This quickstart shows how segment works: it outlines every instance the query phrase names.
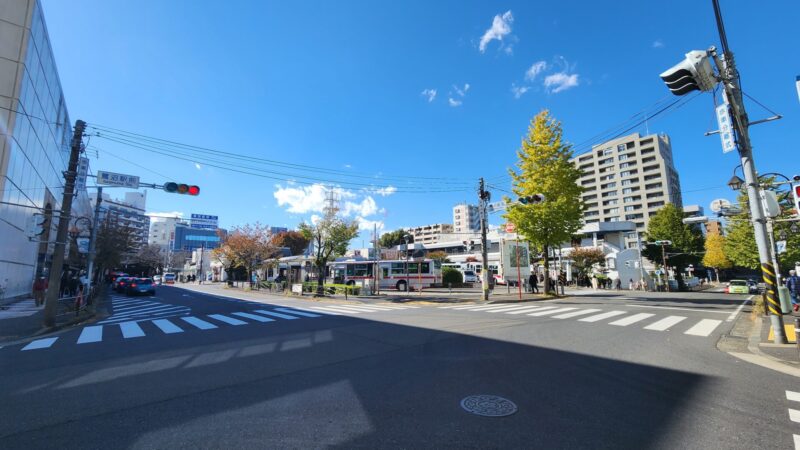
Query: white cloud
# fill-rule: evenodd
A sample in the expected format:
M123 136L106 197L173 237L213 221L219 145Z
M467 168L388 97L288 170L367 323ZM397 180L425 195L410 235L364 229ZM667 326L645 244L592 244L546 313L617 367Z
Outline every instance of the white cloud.
M173 218L177 217L183 219L184 213L180 211L172 211L170 212L148 212L144 214L152 218Z
M372 231L376 226L377 228L379 236L383 230L385 227L385 222L378 220L373 221L360 216L355 219L358 223L360 230L367 231Z
M557 93L579 85L579 74L568 74L565 72L558 72L545 77L544 82L545 88L551 93Z
M435 89L424 89L421 93L422 96L426 98L429 103L434 101L437 95L437 90Z
M500 15L496 15L493 19L492 26L488 29L485 32L481 38L479 44L479 49L481 53L484 53L489 43L493 40L502 41L504 37L511 33L511 25L514 19L510 10Z
M657 39L652 43L652 47L655 48L663 48L664 46L664 44L662 40L661 39Z
M452 98L448 98L448 102L451 107L456 107L460 106L463 102L459 100L456 100L451 97Z
M465 96L470 87L469 83L465 83L462 89L455 85L452 86L454 91L455 91L455 94L461 97ZM451 94L452 96L452 92L451 90Z
M310 221L312 225L316 225L321 219L322 217L318 215L314 214L310 216Z
M352 167L352 165L350 164L344 164L343 167L347 169L351 169Z
M341 210L342 215L346 217L351 215L362 216L368 216L376 214L378 210L377 204L371 196L368 196L358 203L349 201L345 202Z
M277 185L277 189L273 194L280 207L288 206L287 212L303 214L310 212L321 212L324 210L327 188L321 184L315 184L310 186L290 187L284 187Z
M202 167L201 166L199 163L194 163L194 165L197 170L201 170Z
M533 63L530 68L526 71L525 75L525 79L529 81L533 81L536 77L540 73L547 69L547 63L544 61L538 61Z
M380 188L372 190L374 193L383 197L389 196L397 192L397 188L393 186L388 186L384 188Z
M513 55L513 44L509 44L503 48L503 51L508 55Z
M528 91L530 90L530 87L526 86L517 86L514 84L512 84L511 91L516 99L518 99Z

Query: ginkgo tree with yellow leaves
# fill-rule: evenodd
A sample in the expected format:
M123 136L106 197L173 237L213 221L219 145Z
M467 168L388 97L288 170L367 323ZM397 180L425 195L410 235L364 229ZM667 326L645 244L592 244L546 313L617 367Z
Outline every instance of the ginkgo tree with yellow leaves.
M705 253L702 262L704 266L713 268L715 270L716 280L719 284L719 269L728 269L732 267L732 263L725 254L725 237L717 233L709 233L706 238L705 243Z
M561 123L551 116L548 110L543 110L531 120L527 136L523 139L521 147L517 152L518 160L516 167L509 170L512 181L512 190L517 198L504 198L508 207L504 217L516 225L517 232L530 243L543 250L545 266L548 267L548 249L556 245L570 241L571 237L582 225L582 217L585 206L581 198L583 188L577 183L582 173L570 160L573 155L571 145L564 141ZM545 201L538 204L519 204L517 197L526 197L543 193ZM545 291L550 290L549 277L545 277Z

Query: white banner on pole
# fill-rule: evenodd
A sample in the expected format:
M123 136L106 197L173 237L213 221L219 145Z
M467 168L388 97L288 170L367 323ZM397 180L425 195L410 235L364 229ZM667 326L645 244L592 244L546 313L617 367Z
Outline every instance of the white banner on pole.
M730 115L729 114L729 107L727 103L724 103L716 108L716 112L723 151L723 153L728 153L736 150L736 144L734 138Z

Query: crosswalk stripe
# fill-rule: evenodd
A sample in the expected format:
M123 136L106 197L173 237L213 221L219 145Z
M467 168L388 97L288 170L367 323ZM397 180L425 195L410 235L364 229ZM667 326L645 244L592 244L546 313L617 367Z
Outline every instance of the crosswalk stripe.
M492 305L487 305L475 306L467 308L463 308L463 309L471 311L479 311L495 309L500 308L507 308L514 305L504 305L490 304Z
M313 310L326 313L328 314L339 315L346 313L349 314L360 314L360 312L350 310L346 310L329 307L309 307Z
M237 316L242 317L261 322L271 322L275 320L273 319L257 315L244 312L233 312L232 314ZM256 311L259 312L261 311Z
M210 314L207 316L223 322L233 325L245 325L248 323L241 320L225 316L226 315L216 314Z
M507 312L523 309L527 309L531 307L530 305L526 305L522 306L518 305L514 305L513 307L505 308L506 309L491 310L488 312L493 313L501 313L499 312L505 313L509 313Z
M299 318L297 317L286 314L279 313L265 310L255 310L255 312L259 312L258 313L280 318L290 320L294 320ZM271 320L273 319L268 319Z
M654 316L654 314L646 313L633 314L634 315L623 318L610 323L610 325L621 326L627 326L640 321L648 318Z
M680 322L686 319L688 317L680 316L669 316L665 318L655 322L649 325L644 327L644 329L658 331L664 331L675 325Z
M578 321L587 322L595 322L626 313L625 311L611 311L588 317L580 319Z
M788 409L790 418L791 421L800 423L800 410L790 409Z
M800 392L788 391L787 389L786 394L786 398L791 401L795 401L800 402Z
M561 319L565 319L593 313L601 311L600 309L583 309L585 310L580 310L557 315L553 316L553 318Z
M534 312L539 312L547 310L552 310L560 308L557 306L543 306L545 307L540 307Z
M202 320L192 316L186 317L181 317L181 319L192 325L198 328L203 330L217 328L217 326L211 323Z
M167 308L185 308L185 307L168 304L150 304L148 305L140 305L123 308L117 308L113 310L113 314L127 314L131 312L138 312L154 310L162 309Z
M145 336L143 331L136 322L124 322L119 324L121 330L124 338L128 338L141 337Z
M80 344L95 342L98 342L102 340L102 334L103 326L86 326L82 331L78 339L77 343Z
M37 349L48 348L53 345L53 344L59 337L52 337L50 338L39 339L31 342L20 350L22 351L33 350Z
M378 305L346 305L346 306L362 308L367 308L365 309L384 311L392 310L395 308L390 308Z
M528 314L528 316L543 316L551 314L553 314L575 310L577 308L571 307L568 307L564 308L560 308L552 310L538 311Z
M504 313L509 314L522 314L537 310L543 308L542 306L530 306L523 309L512 311L503 311Z
M168 320L164 319L159 319L151 321L159 328L165 333L169 334L183 332L183 330Z
M520 307L521 306L516 304L514 305L494 305L494 307L490 308L481 309L480 311L485 312L501 312L503 311L516 309Z
M722 321L713 319L703 319L700 321L691 328L684 333L688 335L703 336L709 336L714 330Z
M298 315L308 317L322 317L318 314L311 313L309 312L286 308L276 308L277 311L285 312L285 313Z
M348 310L363 312L376 312L377 310L369 308L357 306L345 305L330 305L330 307L331 307Z

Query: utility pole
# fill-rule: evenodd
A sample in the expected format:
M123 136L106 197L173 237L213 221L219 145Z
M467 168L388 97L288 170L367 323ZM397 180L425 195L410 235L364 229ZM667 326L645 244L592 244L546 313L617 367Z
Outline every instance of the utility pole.
M91 295L92 294L92 290L96 285L93 272L96 253L96 243L99 224L102 196L102 187L98 187L95 208L90 237L90 244L89 248L87 268L89 283L88 287L84 289L90 300L88 306L90 313L94 314L96 310L96 306L95 301Z
M491 196L489 192L485 190L484 178L482 176L479 180L479 208L481 239L481 248L483 267L481 272L482 292L482 297L484 301L488 301L489 297L489 273L488 256L487 233L488 224L487 221L487 204Z
M64 173L65 182L62 200L61 209L54 247L53 259L50 270L49 281L44 312L44 326L51 327L55 325L57 305L61 288L60 283L64 260L67 235L70 219L76 181L78 160L81 150L81 143L86 124L83 120L76 120L75 126L71 143L71 151L67 169Z
M739 75L735 65L733 54L729 47L718 0L712 0L718 30L723 53L720 58L713 46L710 51L718 70L733 118L733 127L746 184L749 203L763 279L765 283L766 304L774 334L776 344L786 344L787 340L783 324L781 307L777 295L777 284L776 273L780 269L773 264L773 248L771 248L767 231L767 223L759 193L759 187L748 129L749 121L743 102Z
M665 249L666 245L663 240L661 244L662 252L662 263L664 268L665 282L665 288L668 293L670 290L669 280L669 276L666 257Z
M643 263L642 252L642 243L640 235L638 229L635 229L637 243L638 255L640 274L640 286L641 290L646 291L647 289L645 283Z

